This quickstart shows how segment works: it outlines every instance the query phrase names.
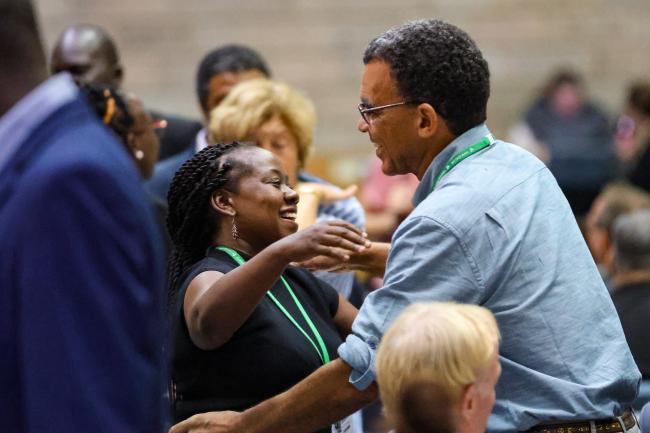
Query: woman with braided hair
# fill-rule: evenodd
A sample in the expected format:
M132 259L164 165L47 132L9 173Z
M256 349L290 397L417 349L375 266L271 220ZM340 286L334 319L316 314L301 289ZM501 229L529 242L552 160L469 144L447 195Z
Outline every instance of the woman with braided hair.
M105 125L115 133L131 155L143 179L148 179L153 173L153 169L159 155L160 142L153 130L166 127L166 120L154 120L144 107L143 103L133 94L125 95L109 86L95 85L87 85L81 88L92 107Z
M159 154L160 142L154 130L166 127L166 120L154 120L146 110L141 100L132 94L126 95L109 86L101 85L84 85L81 89L91 106L104 124L117 135L120 141L130 155L143 180L151 177ZM167 209L167 204L146 190L145 190L155 215L159 233L163 241L162 247L166 258L170 250L171 242L165 228Z
M343 190L305 171L305 166L313 148L314 129L316 120L316 112L313 103L298 90L282 82L268 79L255 79L243 81L233 87L225 98L210 114L208 138L209 142L221 142L234 140L253 141L260 147L270 151L279 158L289 177L289 185L299 192L301 199L298 207L297 220L300 229L307 227L317 221L332 220L344 220L363 230L365 223L365 216L362 206L354 196L357 188L353 186ZM339 291L348 299L354 299L360 304L362 295L358 292L354 292L355 277L353 272L332 272L320 271L316 275Z
M365 235L352 225L342 221L330 221L313 225L299 232L296 220L298 194L288 186L288 177L280 161L268 150L233 142L211 146L199 152L179 169L172 182L168 197L169 206L168 227L175 248L170 261L171 305L174 318L172 368L174 418L176 422L200 412L219 410L244 410L287 389L336 356L337 347L348 333L357 310L331 287L317 279L307 271L290 265L317 255L324 255L344 259L347 254L368 248Z

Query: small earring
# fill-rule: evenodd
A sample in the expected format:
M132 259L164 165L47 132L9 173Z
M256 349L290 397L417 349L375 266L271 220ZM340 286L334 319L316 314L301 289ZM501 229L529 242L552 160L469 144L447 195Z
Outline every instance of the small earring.
M144 157L144 152L141 150L139 149L134 152L135 159L136 158L138 160L142 160Z
M233 215L231 230L231 234L233 238L235 240L239 238L239 235L237 226L235 221L235 217Z

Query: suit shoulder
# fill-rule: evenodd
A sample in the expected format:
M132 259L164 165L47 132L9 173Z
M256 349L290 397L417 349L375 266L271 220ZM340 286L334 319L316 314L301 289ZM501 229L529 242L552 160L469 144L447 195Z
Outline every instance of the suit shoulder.
M55 137L52 141L43 143L43 148L30 170L48 179L52 177L63 178L70 175L75 176L82 173L90 178L99 177L134 183L139 181L135 165L125 149L110 132L98 125L89 123L81 125L77 128L65 131Z

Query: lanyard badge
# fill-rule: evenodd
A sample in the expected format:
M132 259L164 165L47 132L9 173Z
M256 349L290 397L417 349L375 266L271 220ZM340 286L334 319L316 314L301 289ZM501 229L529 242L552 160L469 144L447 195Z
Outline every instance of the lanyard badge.
M480 140L454 155L445 165L442 170L435 179L431 188L430 193L434 190L439 181L450 171L461 162L472 155L488 147L496 141L492 133L489 133Z

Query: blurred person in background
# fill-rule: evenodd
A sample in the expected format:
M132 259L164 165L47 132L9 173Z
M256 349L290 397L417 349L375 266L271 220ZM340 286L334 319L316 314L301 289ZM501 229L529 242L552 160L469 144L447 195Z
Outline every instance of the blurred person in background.
M650 432L650 403L646 403L643 407L639 416L639 423L641 430L642 433L646 433Z
M169 196L169 230L174 243L169 276L174 293L171 300L175 322L172 377L174 384L174 419L180 421L199 412L211 410L244 410L287 389L321 366L336 358L336 349L349 331L357 310L331 287L304 270L289 264L319 254L342 255L365 248L366 240L359 229L343 221L326 221L299 231L296 219L298 195L291 187L281 161L270 152L255 146L233 142L208 146L183 164L173 179Z
M382 164L380 159L373 156L367 176L363 181L360 197L366 216L366 231L370 240L377 242L389 242L394 232L400 224L413 209L411 199L419 183L417 177L412 174L389 176L385 175L381 169ZM363 274L366 278L364 284L366 293L381 287L384 279L380 276L369 274ZM373 410L369 407L365 412Z
M108 86L87 85L81 88L103 123L117 135L131 156L143 180L151 177L158 155L160 147L160 142L154 131L165 124L160 120L154 120L150 113L146 111L140 99L132 94L124 94Z
M313 132L316 119L313 103L295 89L281 82L265 79L245 81L234 87L227 96L211 113L208 136L210 142L241 141L251 141L276 155L282 163L289 177L288 184L298 192L299 197L297 221L300 229L304 229L317 221L336 220L347 221L363 231L365 221L363 210L359 202L353 196L356 191L356 186L342 190L327 182L304 171L305 163L313 148ZM330 284L349 300L354 282L354 272L343 273L319 272L317 276Z
M482 433L486 431L487 421L495 402L495 387L501 372L499 357L499 332L495 318L489 310L480 306L438 302L413 304L402 312L385 333L378 348L376 364L379 390L389 425L399 433L424 433L435 432L458 433Z
M67 72L49 77L32 5L27 0L0 0L0 211L0 384L0 432L105 432L140 433L161 431L166 419L162 397L165 382L161 352L163 334L161 297L162 263L159 238L155 232L153 214L146 202L133 161L114 135L102 125Z
M271 72L265 60L253 49L242 45L230 44L215 49L206 54L199 64L196 79L196 92L203 117L204 127L197 132L190 145L181 152L157 164L152 178L146 184L148 190L162 200L167 201L167 195L173 176L183 163L208 145L207 138L207 126L210 120L210 113L227 95L234 85L242 81L259 78L270 78Z
M631 85L628 90L627 101L624 111L617 123L616 138L617 149L619 156L626 165L626 176L630 182L650 192L650 82L638 82Z
M392 234L399 224L413 209L411 198L419 183L417 177L411 174L388 176L381 171L381 162L379 158L373 157L366 177L363 181L360 198L366 213L366 230L370 239L374 241L389 242Z
M160 147L160 142L154 131L165 126L165 121L153 119L140 100L133 94L125 95L111 87L96 85L83 85L82 89L90 104L104 124L116 134L129 153L140 173L141 179L145 180L151 177L157 160ZM167 204L148 192L148 197L155 212L159 230L165 246L164 256L168 257L171 246L171 241L166 229Z
M644 208L650 208L650 194L639 188L624 182L615 182L607 185L595 199L585 219L585 237L591 253L608 288L612 289L611 278L614 271L614 247L612 231L614 223L619 216Z
M79 85L106 85L118 90L120 89L124 78L124 67L121 62L118 49L113 40L106 30L96 25L88 24L75 24L65 28L57 39L51 56L50 67L53 74L63 71L68 71ZM200 123L180 116L164 114L156 111L151 111L151 117L166 121L166 127L160 138L161 143L158 158L164 159L184 150L191 145L197 132L201 127Z
M612 277L613 287L612 298L620 318L626 338L638 367L644 379L650 379L650 331L648 327L648 321L650 317L650 209L644 209L618 217L613 225L614 271Z
M575 215L580 219L587 213L592 202L606 183L616 177L618 168L617 158L614 151L611 128L607 116L598 106L587 100L582 77L575 72L567 69L563 69L553 74L546 85L542 94L526 112L523 121L536 141L538 150L531 150L544 160L555 177L568 200Z

